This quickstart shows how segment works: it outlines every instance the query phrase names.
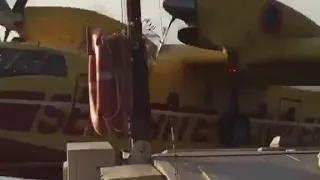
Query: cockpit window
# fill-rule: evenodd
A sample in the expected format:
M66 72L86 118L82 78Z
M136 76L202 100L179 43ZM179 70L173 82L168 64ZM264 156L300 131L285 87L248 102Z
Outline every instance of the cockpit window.
M34 50L16 49L4 48L0 48L0 72L2 77L5 76L29 75L43 75L59 77L67 77L67 67L64 56L60 54L49 53L45 51Z

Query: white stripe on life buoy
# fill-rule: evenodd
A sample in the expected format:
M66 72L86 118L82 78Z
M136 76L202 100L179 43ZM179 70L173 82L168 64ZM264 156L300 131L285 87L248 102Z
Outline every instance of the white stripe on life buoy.
M89 82L89 87L88 85L89 89L93 90L97 89L96 88L97 83L95 81L93 82Z
M105 80L109 80L113 78L112 72L97 72L97 77L98 81Z

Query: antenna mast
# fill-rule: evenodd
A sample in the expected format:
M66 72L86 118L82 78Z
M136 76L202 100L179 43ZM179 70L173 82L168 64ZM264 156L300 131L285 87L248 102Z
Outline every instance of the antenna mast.
M151 118L150 103L149 90L148 75L147 56L145 42L142 35L141 7L141 4L140 0L126 0L128 28L128 37L131 44L132 69L133 85L133 106L131 120L131 135L133 142L133 146L135 146L135 143L142 140L148 143L150 138ZM143 158L147 158L143 154ZM143 152L140 153L145 154Z

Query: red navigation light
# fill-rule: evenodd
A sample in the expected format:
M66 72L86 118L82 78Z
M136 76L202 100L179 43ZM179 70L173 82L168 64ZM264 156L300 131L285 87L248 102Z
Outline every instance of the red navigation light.
M235 73L239 71L235 68L229 68L229 73Z

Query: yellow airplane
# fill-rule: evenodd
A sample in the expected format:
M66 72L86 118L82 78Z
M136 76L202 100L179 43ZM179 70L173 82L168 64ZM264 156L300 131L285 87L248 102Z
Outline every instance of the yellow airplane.
M84 132L89 123L87 76L88 58L84 51L84 27L101 28L106 35L122 31L125 25L108 17L94 12L81 9L56 7L27 7L24 11L24 21L23 26L17 28L10 26L9 30L15 30L21 35L12 42L4 42L0 44L0 64L1 68L0 89L0 102L2 117L0 121L0 142L3 148L1 148L0 169L7 166L21 168L38 165L44 167L60 167L60 163L65 159L65 143L71 141L88 141L107 140L111 142L116 149L120 149L128 145L128 141L123 134L113 137L101 137L94 135L84 136ZM225 61L225 55L218 53L190 47L178 47L177 51L183 52L183 55L178 55L171 48L167 50L165 46L157 62L157 66L150 65L150 76L152 100L153 104L165 103L169 91L183 91L182 87L174 86L180 80L176 78L169 78L163 82L163 73L174 72L176 67L181 66L181 58L197 59L206 62L214 57L218 61ZM177 140L177 147L194 147L197 143L199 147L211 147L218 143L207 143L216 138L205 130L199 131L202 135L197 135L199 127L196 121L190 121L189 125L179 136ZM168 114L156 110L153 114L153 136L152 145L154 151L161 151L171 147L170 134L167 130L168 122ZM2 171L3 175L33 177L32 175L40 175L36 178L52 175L48 173L25 174L21 171L17 172L9 171ZM147 41L148 51L151 63L156 49L154 43ZM173 65L171 70L167 69L168 63ZM202 136L206 136L205 140L197 142ZM178 118L179 126L183 124ZM170 63L170 59L176 60Z
M62 166L58 163L65 159L65 143L69 141L92 141L106 139L118 149L125 147L128 143L121 135L112 137L83 136L84 130L89 123L87 87L87 57L83 50L84 25L93 28L102 28L105 34L110 34L121 31L125 26L119 22L97 13L80 9L55 7L27 7L24 11L24 21L23 26L18 28L10 27L11 30L16 30L23 37L18 41L27 41L23 43L4 43L0 44L3 70L0 89L0 110L4 118L0 122L0 142L3 146L0 150L1 156L0 161L4 167L10 165L14 167L28 167L33 163L45 167ZM174 116L176 124L176 148L197 147L201 148L218 146L217 116L207 115L211 113L195 114L195 107L206 109L203 84L205 79L197 75L204 66L209 67L214 63L223 64L222 68L215 68L220 72L227 69L224 64L226 63L226 54L182 45L172 47L164 45L164 49L152 68L150 75L150 89L152 105L158 107L166 104L166 100L170 91L180 95L181 111L194 113L172 113L159 110L153 110L153 135L152 146L154 151L160 151L171 147L168 115ZM152 43L148 43L150 57L154 55L155 49ZM21 176L22 171L17 172L7 171L12 176ZM214 102L214 107L218 107L225 99ZM22 174L26 177L33 177L29 174ZM257 106L255 101L250 107ZM281 97L280 93L271 93ZM38 171L37 175L42 176Z
M318 60L319 54L318 48L319 46L320 28L319 24L314 17L308 16L306 10L297 6L295 2L289 2L282 0L272 0L246 1L251 5L248 6L243 3L236 3L229 1L220 2L220 0L209 1L179 0L165 0L163 4L164 8L175 18L184 20L189 26L178 31L178 38L184 43L202 48L216 50L225 49L230 56L228 60L230 66L237 61L236 65L248 79L249 82L256 78L267 84L296 85L318 85L318 82L312 80L317 73Z
M320 66L318 46L319 48L320 26L308 14L305 9L297 7L295 2L278 0L264 0L239 2L219 0L164 0L163 5L164 9L175 18L185 21L189 26L178 31L178 37L183 43L202 48L221 51L222 50L226 51L228 55L228 62L224 62L225 72L214 72L213 67L217 68L222 65L213 64L211 68L199 68L198 72L201 71L207 71L198 76L204 78L209 77L206 83L210 82L216 85L221 82L220 77L228 77L230 86L224 90L231 92L225 95L230 97L229 103L219 104L226 107L221 108L227 112L226 120L227 126L231 127L228 134L232 137L239 136L239 134L234 136L230 135L236 132L231 131L240 126L248 128L248 121L238 121L249 106L255 106L258 104L250 102L244 92L248 91L257 92L257 89L263 90L268 85L319 85L315 77L319 75L318 67ZM297 110L302 108L302 100L287 98L293 103ZM273 115L280 108L273 108ZM205 86L205 82L198 86ZM280 102L278 106L282 106L281 99ZM229 98L223 98L225 102ZM213 88L219 89L219 87L215 86ZM244 123L239 126L240 122ZM216 76L220 78L212 78ZM241 132L244 134L245 130Z

